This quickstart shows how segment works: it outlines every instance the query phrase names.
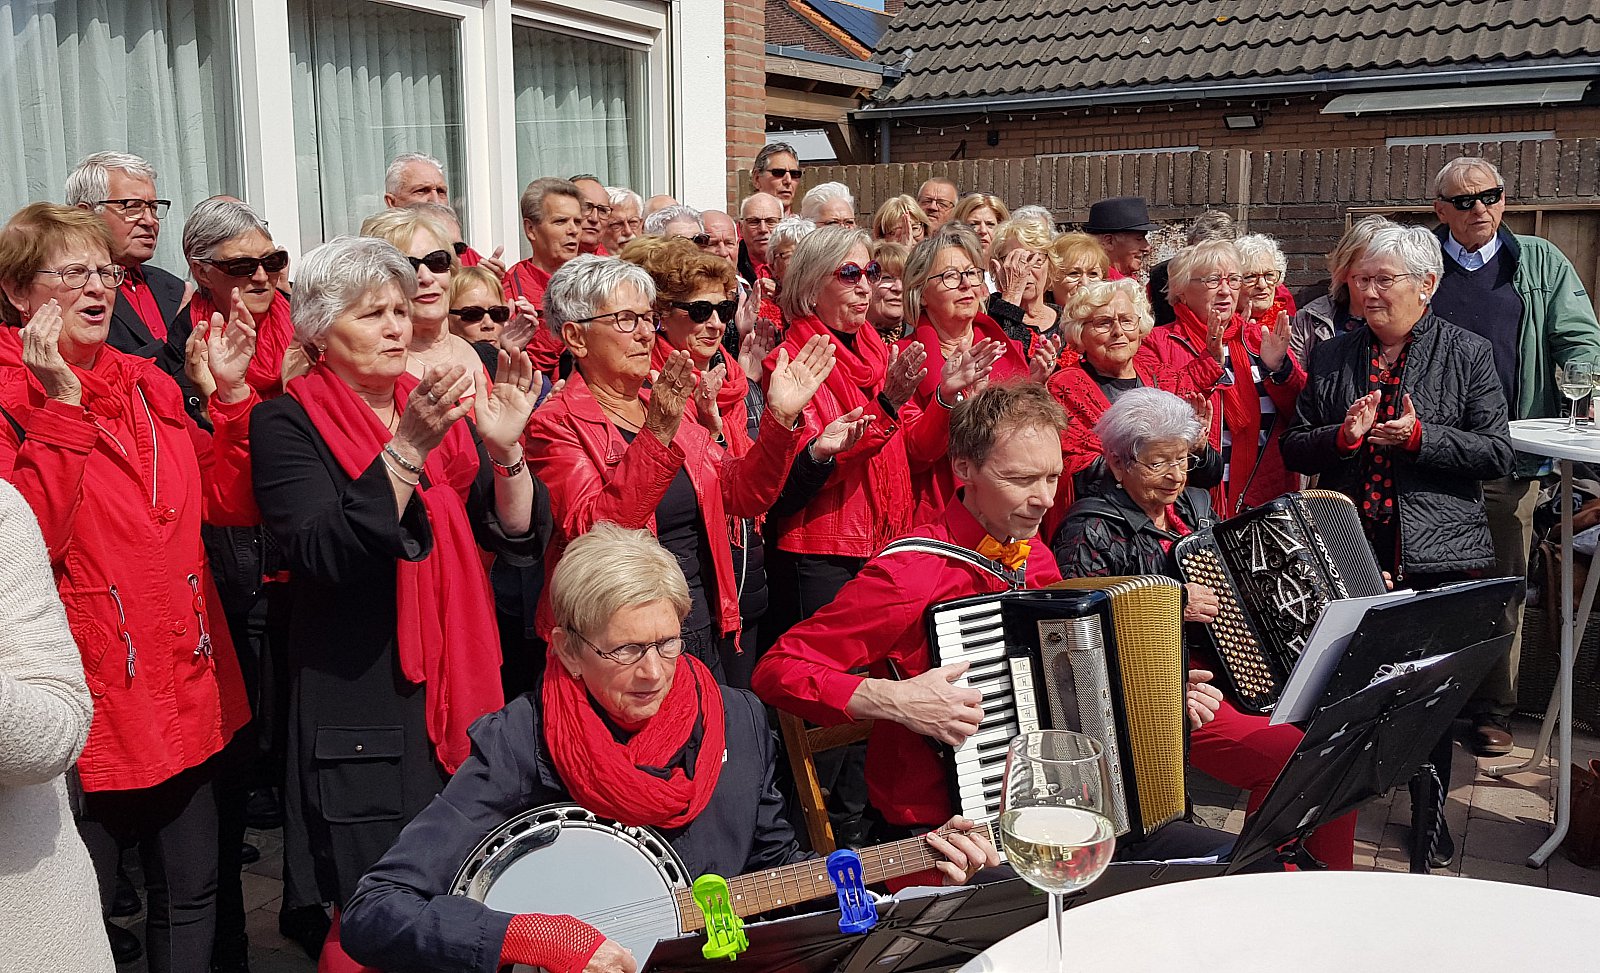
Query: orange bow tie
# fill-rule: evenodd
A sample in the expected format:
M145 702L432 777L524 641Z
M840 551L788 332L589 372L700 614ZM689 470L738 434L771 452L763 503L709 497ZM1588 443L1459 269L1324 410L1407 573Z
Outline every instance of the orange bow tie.
M1000 563L1011 570L1019 570L1026 564L1030 551L1030 544L1026 539L1003 544L990 536L985 536L977 548L977 554Z

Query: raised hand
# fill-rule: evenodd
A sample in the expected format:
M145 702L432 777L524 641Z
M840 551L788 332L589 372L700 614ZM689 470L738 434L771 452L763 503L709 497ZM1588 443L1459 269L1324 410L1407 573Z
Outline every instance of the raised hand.
M1207 317L1207 350L1220 365L1224 359L1224 336L1227 328L1231 321L1231 313L1223 311L1214 307L1209 307Z
M824 462L854 446L877 416L865 413L863 407L858 407L831 421L808 447L812 459L818 462Z
M801 413L833 369L835 350L832 340L824 335L813 335L791 362L785 349L780 349L767 388L767 409L780 424L792 429L797 423Z
M1037 267L1043 260L1043 256L1020 246L1007 254L1003 260L990 260L990 271L1003 300L1020 307L1027 284L1034 280Z
M1351 405L1341 426L1340 439L1346 444L1353 445L1361 442L1373 427L1376 419L1381 393L1375 390L1359 398Z
M415 466L422 466L429 454L442 440L452 425L468 414L472 407L473 375L461 363L442 366L428 366L419 383L407 400L392 441L395 449Z
M1214 417L1212 396L1193 390L1186 390L1180 395L1194 412L1201 428L1199 444L1203 445L1209 435Z
M495 381L488 393L476 406L476 428L491 456L505 466L513 465L520 456L520 441L534 407L534 396L531 391L537 378L530 357L524 352L517 352L513 357L503 349L498 352Z
M504 278L507 268L503 258L504 246L497 246L492 255L481 257L479 265L490 271L497 278Z
M1057 336L1045 336L1040 340L1039 345L1030 361L1030 380L1036 383L1043 384L1056 372L1063 341Z
M752 332L759 318L760 303L756 290L752 288L744 288L740 296L738 307L733 324L741 340Z
M759 381L762 376L765 359L778 344L778 335L776 326L760 318L756 318L748 331L741 329L742 338L740 342L739 361L749 381ZM755 302L752 298L747 297L745 304L753 306Z
M896 409L904 406L910 399L927 373L923 367L928 355L919 341L912 341L903 348L891 347L886 370L886 376L883 394Z
M1004 355L1006 347L1004 342L993 339L986 339L945 359L941 375L940 394L946 402L952 402L957 395L966 391L976 392L986 383L993 366Z
M1379 446L1403 447L1409 442L1418 419L1410 394L1406 392L1402 398L1402 414L1397 418L1374 424L1368 434L1369 440Z
M232 291L230 313L225 323L220 313L213 313L206 332L207 363L214 381L215 392L223 402L239 402L251 392L244 378L256 351L257 337L256 321L243 302L241 292L237 288Z
M81 405L81 383L61 353L59 344L63 327L63 317L59 303L52 298L39 308L20 332L23 348L23 363L40 382L48 398L74 405Z
M1211 684L1213 673L1207 670L1188 670L1186 684L1186 705L1192 729L1198 729L1215 719L1223 698L1221 691Z
M500 331L497 342L500 349L510 355L522 353L534 336L540 326L540 318L538 310L527 298L518 296L511 302L515 314Z
M1290 318L1286 311L1280 311L1274 323L1270 326L1263 325L1262 329L1260 354L1263 363L1269 371L1276 372L1282 368L1289 352L1291 335Z
M208 327L192 329L185 343L185 373L199 394L202 401L208 400L217 392L217 385L209 366L208 357ZM220 314L214 316L220 321Z
M680 349L670 353L659 372L652 376L651 395L645 418L644 429L654 435L663 446L670 446L682 419L684 408L695 385L693 361L689 353Z
M724 362L711 369L701 371L699 383L694 391L693 395L700 424L712 434L713 438L721 438L723 423L717 399L720 390L726 379L727 367Z

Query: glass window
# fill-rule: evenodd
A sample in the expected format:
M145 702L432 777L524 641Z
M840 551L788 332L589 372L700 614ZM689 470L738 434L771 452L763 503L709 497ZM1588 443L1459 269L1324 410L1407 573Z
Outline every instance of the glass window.
M459 22L453 18L381 3L346 0L290 0L290 45L294 61L292 82L302 243L307 248L336 235L357 232L363 219L384 208L384 174L390 160L401 153L420 152L442 161L456 210L466 213Z
M149 161L158 171L157 194L175 200L153 262L183 275L180 238L186 207L216 193L240 193L241 169L231 4L199 0L13 0L0 4L0 133L0 218L33 201L63 199L66 174L82 157L99 150L129 151Z
M645 132L647 128L646 52L618 45L525 25L513 25L513 43L516 145L519 186L543 176L565 177L582 173L596 174L606 185L642 189Z

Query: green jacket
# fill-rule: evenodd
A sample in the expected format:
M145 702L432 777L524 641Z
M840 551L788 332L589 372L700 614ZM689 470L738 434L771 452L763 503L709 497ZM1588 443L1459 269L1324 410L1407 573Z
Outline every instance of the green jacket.
M1519 332L1519 375L1516 401L1510 402L1510 420L1559 416L1561 399L1555 383L1554 368L1576 359L1600 360L1600 327L1593 304L1571 263L1556 246L1543 238L1512 234L1502 226L1498 236L1506 257L1514 262L1513 286L1524 302ZM1517 477L1534 477L1546 459L1518 452ZM1442 242L1449 229L1441 226L1436 231Z

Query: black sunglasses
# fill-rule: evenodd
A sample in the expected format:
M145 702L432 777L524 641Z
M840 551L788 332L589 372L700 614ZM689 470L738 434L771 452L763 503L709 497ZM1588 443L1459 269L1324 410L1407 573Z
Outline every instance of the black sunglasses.
M494 323L505 324L511 316L511 308L505 305L497 305L492 307L472 306L467 306L459 308L452 308L449 313L467 324L473 324L482 320L487 315Z
M457 257L464 257L471 247L464 241L456 241L451 245Z
M852 262L844 264L837 269L835 275L840 282L849 285L855 285L864 275L870 283L876 283L882 278L882 270L878 262L874 260L862 267Z
M697 247L702 248L708 246L711 241L711 237L708 233L702 232L696 234L689 238Z
M1465 194L1446 197L1440 195L1440 200L1449 202L1456 209L1463 212L1472 210L1477 202L1481 202L1487 207L1493 206L1502 200L1504 193L1504 185L1472 194Z
M406 257L415 270L425 265L432 273L441 274L449 270L452 262L452 256L449 251L440 249L429 253L421 257Z
M270 274L278 273L286 268L289 262L289 254L284 250L279 250L262 257L241 257L222 260L205 259L204 262L219 269L229 276L239 278L253 277L258 267Z
M724 324L732 321L738 310L738 301L731 299L720 302L700 301L689 302L673 301L669 302L672 307L686 311L692 323L701 324L709 320L714 310Z
M786 175L793 179L798 180L802 178L803 174L803 169L771 168L765 171L773 178L781 178Z

